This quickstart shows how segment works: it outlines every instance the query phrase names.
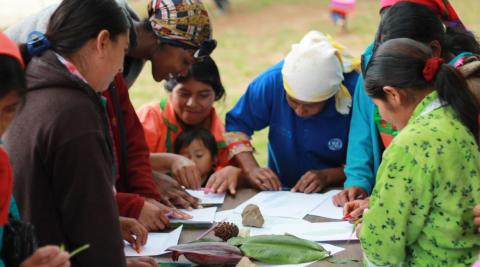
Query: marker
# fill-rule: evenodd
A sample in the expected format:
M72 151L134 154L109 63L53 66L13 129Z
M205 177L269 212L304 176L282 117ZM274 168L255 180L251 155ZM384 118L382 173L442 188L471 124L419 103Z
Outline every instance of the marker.
M348 220L352 218L350 214L349 213L345 215L344 215L342 219L344 220Z

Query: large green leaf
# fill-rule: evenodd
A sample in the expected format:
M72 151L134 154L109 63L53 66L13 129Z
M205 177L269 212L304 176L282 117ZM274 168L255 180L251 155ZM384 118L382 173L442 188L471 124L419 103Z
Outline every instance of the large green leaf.
M317 243L299 238L294 236L282 235L260 235L262 236L257 236L242 238L233 238L228 241L231 245L240 246L240 249L244 255L264 263L275 264L293 264L309 262L323 259L329 256L329 252Z

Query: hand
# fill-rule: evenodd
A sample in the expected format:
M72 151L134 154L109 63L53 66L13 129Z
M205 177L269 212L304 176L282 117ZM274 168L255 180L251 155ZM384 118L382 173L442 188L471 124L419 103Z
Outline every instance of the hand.
M193 208L201 208L203 207L199 204L199 200L186 192L184 187L181 186L178 181L167 175L162 173L157 172L153 172L153 176L157 187L157 189L162 197L162 203L169 207L173 208L176 206L186 209L190 210Z
M170 208L162 209L157 206L149 201L145 200L144 205L140 213L138 220L148 231L155 231L164 229L169 227L168 213L170 212Z
M36 250L33 255L32 255L21 263L20 267L69 267L70 263L69 259L70 257L69 253L65 251L61 251L58 246L45 246Z
M189 159L182 156L178 155L173 162L171 169L174 177L184 186L188 188L195 189L199 189L201 185L201 175L199 170L195 163Z
M329 184L329 178L327 170L311 170L305 173L291 190L293 192L313 193L320 192L323 188Z
M281 184L279 179L275 173L269 168L265 167L254 167L254 168L247 172L247 178L251 184L258 188L262 190L274 190L278 191L281 190Z
M123 239L130 243L136 251L140 250L142 246L146 244L148 232L146 228L136 220L132 218L123 217L119 217L122 235Z
M479 226L478 230L480 233L480 204L479 204L475 206L473 210L474 219L474 223L478 228Z
M193 217L189 215L183 212L182 212L175 208L171 208L164 205L153 199L151 199L147 198L145 201L150 203L154 205L158 208L163 211L163 213L167 215L168 218L181 219L190 219Z
M223 193L228 189L231 195L236 195L236 189L239 175L241 174L241 169L233 166L227 166L211 175L207 182L206 187L210 189L216 193Z
M153 258L149 257L130 257L132 258L127 258L127 266L130 267L156 267L158 266L156 262Z
M362 188L358 187L350 187L348 188L343 190L333 197L333 204L339 207L343 206L347 202L359 199L363 199L367 197L368 195L366 191Z
M345 219L346 219L352 223L359 219L363 214L366 209L368 209L369 205L369 201L368 199L365 199L361 200L356 200L345 203L343 212Z

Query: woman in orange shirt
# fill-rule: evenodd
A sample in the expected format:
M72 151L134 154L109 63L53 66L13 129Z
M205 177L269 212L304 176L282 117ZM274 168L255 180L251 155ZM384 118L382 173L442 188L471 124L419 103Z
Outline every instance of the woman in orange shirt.
M216 64L209 56L203 61L193 64L185 77L175 77L166 81L165 88L170 94L168 100L149 104L141 108L138 112L139 118L143 125L146 139L151 154L150 158L153 169L160 172L171 172L176 179L185 187L197 189L203 184L199 169L192 160L180 155L174 154L174 143L177 137L186 129L192 127L201 127L211 131L217 143L218 153L215 172L207 180L206 187L215 192L224 192L228 190L231 194L235 194L235 190L241 169L228 165L228 153L224 138L224 126L213 106L214 102L222 98L225 93Z

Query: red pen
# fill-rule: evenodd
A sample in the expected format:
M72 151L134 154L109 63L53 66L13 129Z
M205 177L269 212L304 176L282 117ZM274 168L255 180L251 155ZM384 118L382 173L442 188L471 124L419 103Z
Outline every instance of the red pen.
M344 215L342 219L344 220L348 220L352 218L350 214L345 214L347 215Z

